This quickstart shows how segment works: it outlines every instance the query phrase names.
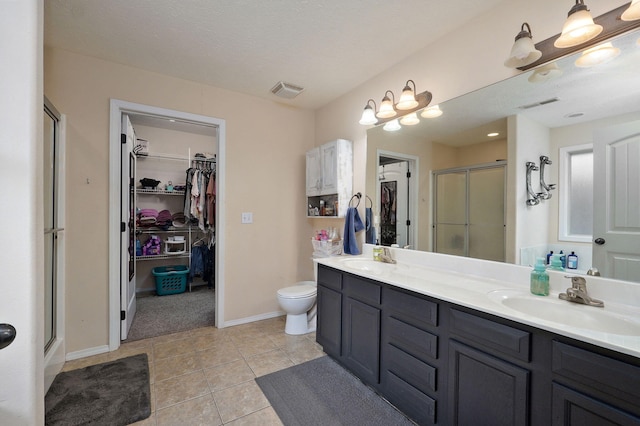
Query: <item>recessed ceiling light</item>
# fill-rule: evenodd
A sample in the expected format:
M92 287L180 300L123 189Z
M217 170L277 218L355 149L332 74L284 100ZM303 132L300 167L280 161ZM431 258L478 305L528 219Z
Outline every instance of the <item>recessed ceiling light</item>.
M499 135L499 133L497 132L491 132L493 133L488 133L487 136L490 137L495 137Z

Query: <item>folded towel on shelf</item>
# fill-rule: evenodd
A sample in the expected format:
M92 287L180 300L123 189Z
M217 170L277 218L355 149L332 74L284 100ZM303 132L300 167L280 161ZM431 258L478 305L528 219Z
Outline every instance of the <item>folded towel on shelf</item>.
M376 244L376 229L372 222L372 208L368 207L365 210L365 230L366 228L365 242L369 244Z
M354 207L349 207L346 213L344 233L344 239L343 243L344 253L349 254L356 255L360 254L357 243L355 234L360 231L362 231L365 227L356 208Z

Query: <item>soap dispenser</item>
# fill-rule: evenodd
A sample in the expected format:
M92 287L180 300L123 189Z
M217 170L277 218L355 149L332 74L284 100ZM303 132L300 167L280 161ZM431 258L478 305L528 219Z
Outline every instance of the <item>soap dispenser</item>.
M564 270L561 259L559 254L554 254L551 259L551 261L549 269L551 270L564 271Z
M530 276L530 290L532 294L541 296L545 296L549 295L549 277L546 271L544 263L544 258L540 257L536 259L536 263L532 272Z
M373 249L373 260L376 261L381 261L380 256L382 254L383 250L379 243L379 240L376 240L376 244Z

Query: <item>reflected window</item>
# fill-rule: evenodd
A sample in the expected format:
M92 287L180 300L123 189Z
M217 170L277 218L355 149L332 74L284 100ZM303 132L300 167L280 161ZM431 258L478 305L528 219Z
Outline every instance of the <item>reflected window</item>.
M559 188L560 205L559 240L564 241L590 242L593 234L593 149L592 144L561 148L560 152L561 162L560 168L561 176L561 184Z

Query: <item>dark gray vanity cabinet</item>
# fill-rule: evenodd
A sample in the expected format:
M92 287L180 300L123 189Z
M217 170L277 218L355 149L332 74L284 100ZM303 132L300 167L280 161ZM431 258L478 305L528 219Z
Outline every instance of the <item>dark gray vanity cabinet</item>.
M379 382L380 347L381 311L380 303L381 299L381 286L371 281L345 274L343 278L342 347L342 362L346 366L365 382L375 388Z
M625 360L622 356L616 358L555 340L552 343L552 359L551 366L553 374L553 398L552 415L553 425L599 425L640 425L640 362L636 359Z
M324 267L320 265L318 269L317 282L317 316L316 341L323 346L324 351L335 358L341 357L342 339L342 273L335 270Z
M318 270L318 319L317 340L328 353L420 425L561 425L570 426L631 425L640 426L640 359L489 314L319 265Z

